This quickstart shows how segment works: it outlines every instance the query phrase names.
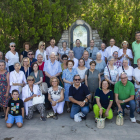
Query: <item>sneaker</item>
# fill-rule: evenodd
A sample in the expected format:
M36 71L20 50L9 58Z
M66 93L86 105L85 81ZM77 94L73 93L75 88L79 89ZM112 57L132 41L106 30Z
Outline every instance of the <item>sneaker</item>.
M42 121L46 121L46 118L44 117L40 117L41 122Z
M136 122L135 116L134 118L130 118L131 122L134 123Z

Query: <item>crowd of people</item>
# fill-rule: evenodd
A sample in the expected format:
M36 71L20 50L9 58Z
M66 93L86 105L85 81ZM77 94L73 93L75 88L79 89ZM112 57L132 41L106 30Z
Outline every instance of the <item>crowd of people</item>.
M123 41L120 47L115 46L115 40L110 38L110 46L106 47L105 43L101 43L101 50L94 46L94 40L92 39L89 47L85 48L81 46L81 42L78 38L75 43L77 45L72 49L68 48L68 45L66 41L62 41L62 48L55 47L55 39L50 39L50 45L45 49L45 42L41 41L39 43L37 51L35 53L29 48L31 47L29 42L25 42L23 45L24 51L22 51L20 55L16 51L16 44L12 41L9 46L10 50L5 55L5 60L3 60L3 53L0 51L0 107L4 109L1 118L5 118L7 128L13 127L12 126L15 121L18 127L22 127L24 118L28 120L33 118L34 111L38 110L40 114L40 120L46 121L45 109L53 109L53 114L48 112L47 116L51 116L55 119L58 119L58 114L63 114L65 103L67 108L67 113L69 113L72 120L77 113L82 112L84 115L83 119L86 119L89 112L93 111L95 115L95 122L97 122L97 118L101 116L111 119L113 118L113 112L115 109L125 115L125 108L130 109L130 119L132 123L136 122L134 114L135 110L140 115L140 32L136 32L135 35L136 40L132 44L132 50L128 49L129 45L127 41ZM44 100L41 88L43 82L47 83L48 89ZM37 96L38 101L34 100ZM42 98L44 102L41 101Z

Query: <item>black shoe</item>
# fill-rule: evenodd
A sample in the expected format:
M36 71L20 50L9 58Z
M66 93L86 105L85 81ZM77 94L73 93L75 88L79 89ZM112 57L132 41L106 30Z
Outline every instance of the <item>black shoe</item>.
M40 117L41 122L42 121L46 121L46 118L44 117Z
M53 119L57 120L58 118L57 113L55 113L53 117Z

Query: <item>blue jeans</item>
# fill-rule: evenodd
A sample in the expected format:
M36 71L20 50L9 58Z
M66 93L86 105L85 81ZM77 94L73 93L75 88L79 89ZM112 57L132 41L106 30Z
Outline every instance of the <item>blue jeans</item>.
M71 110L70 116L73 120L74 119L74 115L80 112L80 111L86 116L88 114L89 110L89 106L80 107L79 105L75 104L73 104Z
M123 117L125 115L124 110L127 104L128 105L130 106L130 118L134 118L134 113L136 105L135 106L135 101L133 100L130 101L121 105L123 112Z
M10 123L13 124L15 120L15 123L22 123L23 125L23 117L21 115L15 116L14 116L10 114L8 114L8 121L7 119L6 123Z

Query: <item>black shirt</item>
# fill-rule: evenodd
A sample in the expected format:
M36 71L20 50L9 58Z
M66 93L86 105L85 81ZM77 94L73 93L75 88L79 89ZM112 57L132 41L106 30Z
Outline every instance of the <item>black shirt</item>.
M111 90L106 94L105 95L101 88L99 88L96 90L95 97L96 98L100 98L100 102L102 107L106 109L107 109L108 106L110 101L113 101L113 92Z
M22 115L21 108L25 107L24 106L24 104L22 100L18 98L19 99L15 101L15 100L12 99L14 98L11 98L8 103L8 107L10 108L9 114L13 115L14 116Z
M29 52L23 51L22 50L21 55L23 55L23 59L25 57L27 57L27 53Z
M86 85L82 84L81 85L77 90L73 85L70 86L69 91L69 97L73 97L75 100L80 101L84 101L87 96L91 94L90 93Z

